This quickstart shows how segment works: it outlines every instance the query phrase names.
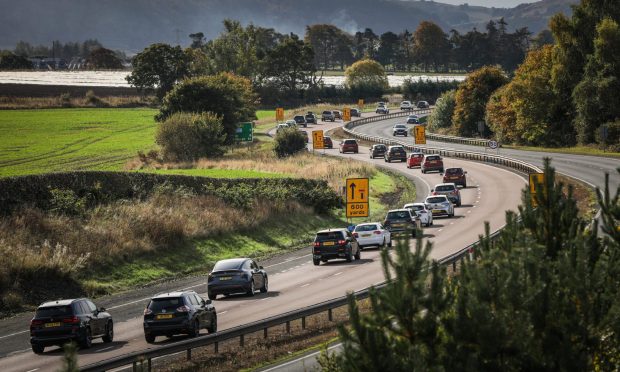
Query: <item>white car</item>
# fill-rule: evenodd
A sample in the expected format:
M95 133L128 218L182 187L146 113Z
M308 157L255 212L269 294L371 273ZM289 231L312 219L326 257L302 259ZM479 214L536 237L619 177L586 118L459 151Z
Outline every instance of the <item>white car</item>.
M389 108L387 106L383 105L380 105L376 108L375 113L378 114L389 114Z
M425 203L411 203L405 205L404 208L409 209L415 213L418 217L420 219L421 223L428 227L433 225L433 216L430 210L427 210Z
M278 124L277 128L276 129L276 133L278 133L285 129L287 129L291 127L287 124L281 123L283 124Z
M392 245L391 233L387 230L379 223L364 223L356 225L353 235L358 242L360 249L371 246L386 247L391 247Z
M288 120L284 123L290 127L295 128L297 127L297 122L294 120Z
M401 101L400 108L402 110L412 110L413 108L413 106L411 102L409 101L403 101L402 103Z
M433 216L440 215L444 215L448 217L454 217L454 205L450 201L446 195L431 195L426 198L424 203L425 203L427 210L430 210Z

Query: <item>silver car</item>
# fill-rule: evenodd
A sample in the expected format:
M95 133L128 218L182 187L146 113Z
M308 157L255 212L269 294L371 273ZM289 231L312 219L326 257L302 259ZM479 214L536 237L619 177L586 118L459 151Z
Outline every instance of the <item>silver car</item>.
M411 203L404 205L404 209L409 209L417 215L421 223L428 227L433 225L433 216L430 210L427 209L425 203Z
M454 205L450 201L447 196L443 195L431 195L426 198L424 203L425 203L427 210L430 210L433 216L441 216L454 217Z

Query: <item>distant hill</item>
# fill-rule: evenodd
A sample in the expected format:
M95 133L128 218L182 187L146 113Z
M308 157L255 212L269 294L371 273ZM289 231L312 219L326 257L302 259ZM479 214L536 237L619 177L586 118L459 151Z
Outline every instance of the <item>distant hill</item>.
M569 4L577 0L546 0L509 9L461 5L457 6L432 1L394 0L104 0L0 0L0 48L13 48L17 41L22 40L35 44L50 45L52 40L75 41L96 38L109 48L135 52L154 42L189 44L188 33L203 32L209 38L216 37L221 31L223 18L230 18L267 27L272 27L281 32L294 32L303 36L306 25L318 23L331 23L351 33L370 27L376 34L390 30L398 33L405 29L414 30L421 20L432 20L448 31L453 28L462 31L476 27L480 28L491 19L506 18L511 29L519 27L527 27L535 33L545 28L550 16L557 12L571 13Z

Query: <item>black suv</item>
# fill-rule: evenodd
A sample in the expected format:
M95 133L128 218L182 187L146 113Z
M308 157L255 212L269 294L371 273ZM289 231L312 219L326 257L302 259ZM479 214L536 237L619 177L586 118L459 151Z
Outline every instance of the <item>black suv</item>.
M313 245L313 261L314 265L319 265L321 261L326 262L331 259L345 258L347 262L351 262L354 259L359 260L361 257L360 248L358 242L348 230L342 228L340 229L330 229L317 232Z
M143 324L146 343L154 343L156 336L164 335L169 338L177 334L187 334L193 337L198 336L201 328L206 328L210 334L217 331L217 319L216 310L209 300L203 300L195 291L185 291L181 292L174 292L157 295L151 299L144 311L144 320Z
M402 162L406 162L407 156L406 152L402 146L396 145L394 146L390 146L384 155L385 162L391 162L394 160L398 160Z
M386 216L383 225L392 235L405 234L415 237L417 229L421 229L420 221L416 214L409 209L400 209L396 210L390 210Z
M54 345L61 346L66 343L73 341L77 342L82 348L91 348L93 338L101 338L106 343L112 342L114 334L112 316L103 308L98 308L88 299L82 298L54 301L44 303L38 307L30 324L30 341L33 352L40 354L44 352L45 347Z
M307 123L305 117L302 115L295 115L293 119L299 127L300 126L307 127Z
M374 159L376 157L383 157L385 154L387 150L387 146L382 144L376 144L371 147L369 152L370 154L370 158Z
M317 122L316 116L311 112L308 112L305 116L305 120L307 124L316 124Z

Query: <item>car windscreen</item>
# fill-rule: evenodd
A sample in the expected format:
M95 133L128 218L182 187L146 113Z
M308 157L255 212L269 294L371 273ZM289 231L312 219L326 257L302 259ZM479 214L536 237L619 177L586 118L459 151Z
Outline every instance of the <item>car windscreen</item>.
M36 318L59 317L74 315L73 314L71 306L66 305L62 306L42 307L37 309L35 316Z
M409 219L410 217L410 215L408 211L390 211L392 212L388 212L387 217L388 220L401 219Z
M440 160L440 157L438 156L428 156L427 155L426 160L431 161L435 161Z
M416 211L420 211L426 209L423 206L419 205L411 205L406 207L408 208L408 209Z
M324 111L323 114L330 115L333 113L330 111Z
M219 261L221 262L217 262L212 271L238 270L242 263L241 261Z
M316 237L316 241L319 242L334 240L342 240L343 236L342 232L338 231L333 231L335 232L325 232L317 233Z
M442 203L447 201L448 200L444 197L429 197L431 198L427 198L426 201L428 203Z
M148 307L151 311L156 312L161 312L164 310L167 312L173 312L179 307L185 305L182 297L172 297L170 298L162 298L152 299Z
M344 143L346 144L353 145L351 144L356 144L356 140L345 140Z
M435 190L440 192L445 191L452 191L454 190L454 186L450 185L440 185L436 187Z
M377 145L373 147L377 150L384 150L387 148L383 145Z
M423 157L423 154L410 154L410 157L413 158L419 158Z
M378 229L377 225L357 225L354 231L359 232L364 232L378 230Z
M399 129L406 129L407 127L403 125L395 125L394 128Z
M449 175L458 175L462 174L462 169L458 168L450 168L446 169L445 173Z
M295 115L294 120L298 122L301 121L303 122L304 121L304 117L302 116L296 116Z

